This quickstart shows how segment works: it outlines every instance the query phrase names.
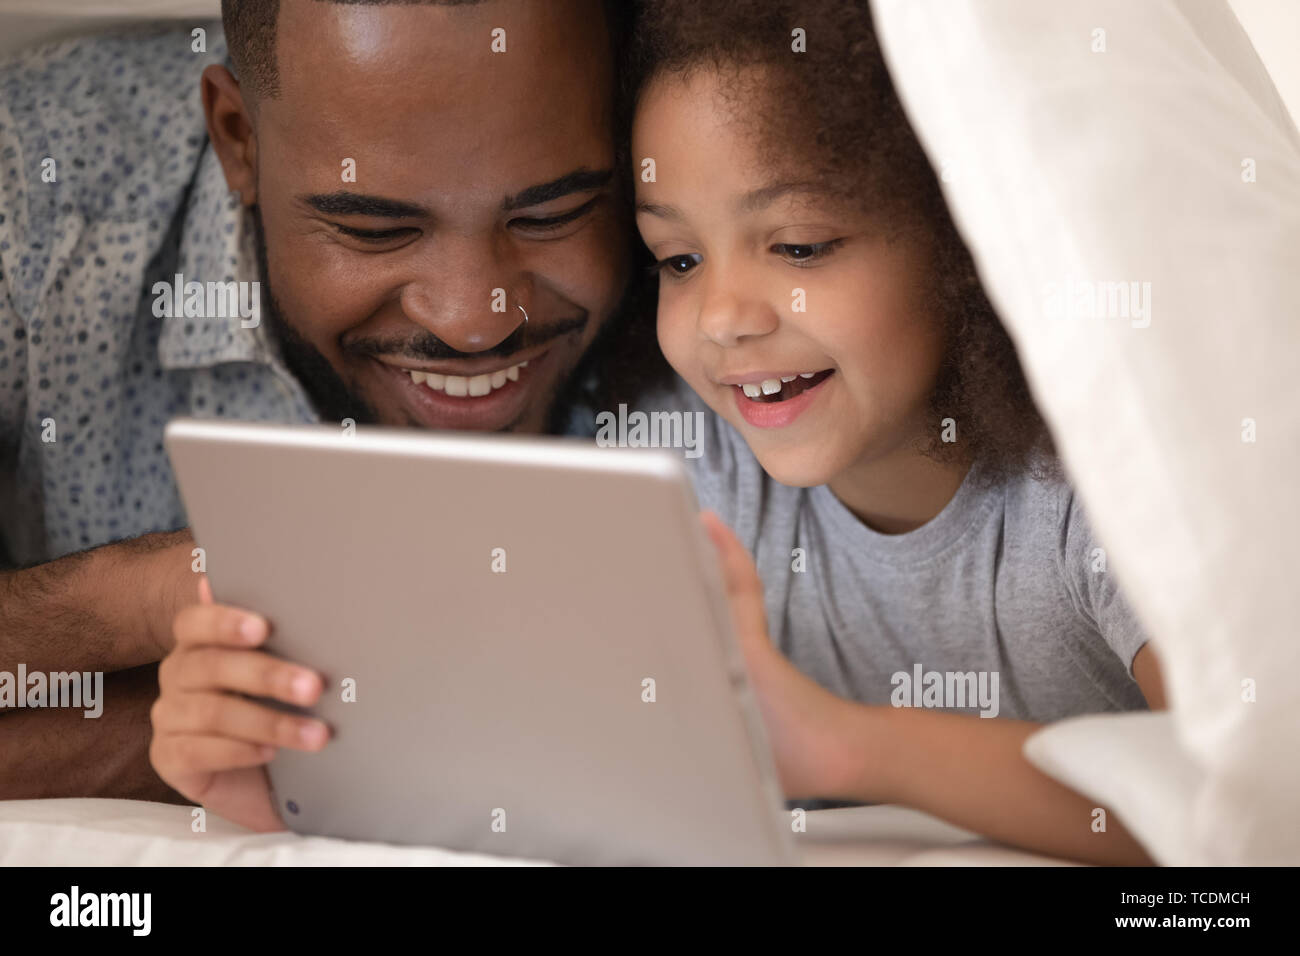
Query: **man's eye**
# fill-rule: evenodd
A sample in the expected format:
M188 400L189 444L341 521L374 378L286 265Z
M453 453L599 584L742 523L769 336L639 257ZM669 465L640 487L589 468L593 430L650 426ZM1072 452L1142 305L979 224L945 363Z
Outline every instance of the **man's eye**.
M842 243L843 239L837 239L824 242L796 244L786 243L773 244L771 251L795 263L802 263L817 260L829 254Z
M667 272L675 276L683 276L702 261L702 257L698 254L684 254L662 258L651 265L651 272L658 274Z
M407 237L418 230L412 227L406 227L387 230L365 230L334 223L334 227L342 234L364 242L381 243L389 242L395 239Z
M575 221L592 209L602 196L596 196L580 206L568 212L551 217L539 218L518 218L511 220L511 224L535 231L544 231L556 229Z

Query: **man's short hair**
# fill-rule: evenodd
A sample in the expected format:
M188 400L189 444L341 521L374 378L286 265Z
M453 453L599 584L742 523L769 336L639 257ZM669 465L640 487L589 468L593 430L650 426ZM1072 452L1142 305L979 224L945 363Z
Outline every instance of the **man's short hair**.
M275 97L279 92L279 77L276 56L276 35L280 0L222 0L222 18L230 59L242 87L256 97ZM603 0L615 55L620 57L630 25L630 3L626 0ZM425 5L458 6L479 4L484 0L314 0L343 5Z

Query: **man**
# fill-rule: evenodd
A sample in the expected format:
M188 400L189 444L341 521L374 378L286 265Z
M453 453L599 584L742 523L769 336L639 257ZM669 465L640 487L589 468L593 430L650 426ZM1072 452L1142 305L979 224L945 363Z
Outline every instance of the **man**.
M0 69L0 264L0 567L28 566L0 572L0 670L106 671L104 716L91 722L77 710L16 710L0 719L1 798L84 795L177 799L148 765L149 712L157 693L155 663L173 647L172 620L199 592L185 518L161 442L165 421L183 414L285 422L336 421L525 432L562 429L582 367L607 340L627 281L628 234L613 141L613 65L622 17L593 0L541 4L504 0L392 4L323 0L225 0L223 14L235 75L225 68L222 39L186 30L87 39L29 53Z

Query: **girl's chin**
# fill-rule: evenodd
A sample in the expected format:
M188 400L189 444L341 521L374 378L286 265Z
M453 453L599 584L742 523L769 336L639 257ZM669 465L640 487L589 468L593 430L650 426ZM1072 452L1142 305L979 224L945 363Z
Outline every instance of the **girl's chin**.
M766 473L778 483L791 487L814 487L828 483L834 476L834 472L821 457L798 444L760 453L755 450L755 456Z

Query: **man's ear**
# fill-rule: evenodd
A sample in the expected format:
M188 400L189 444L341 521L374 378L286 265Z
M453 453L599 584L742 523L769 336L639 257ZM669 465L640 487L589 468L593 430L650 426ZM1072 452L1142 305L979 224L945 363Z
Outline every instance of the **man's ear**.
M245 102L238 80L224 66L210 65L203 72L201 78L201 93L208 135L221 163L229 189L239 192L243 206L253 206L257 200L256 154L257 145L250 108Z

